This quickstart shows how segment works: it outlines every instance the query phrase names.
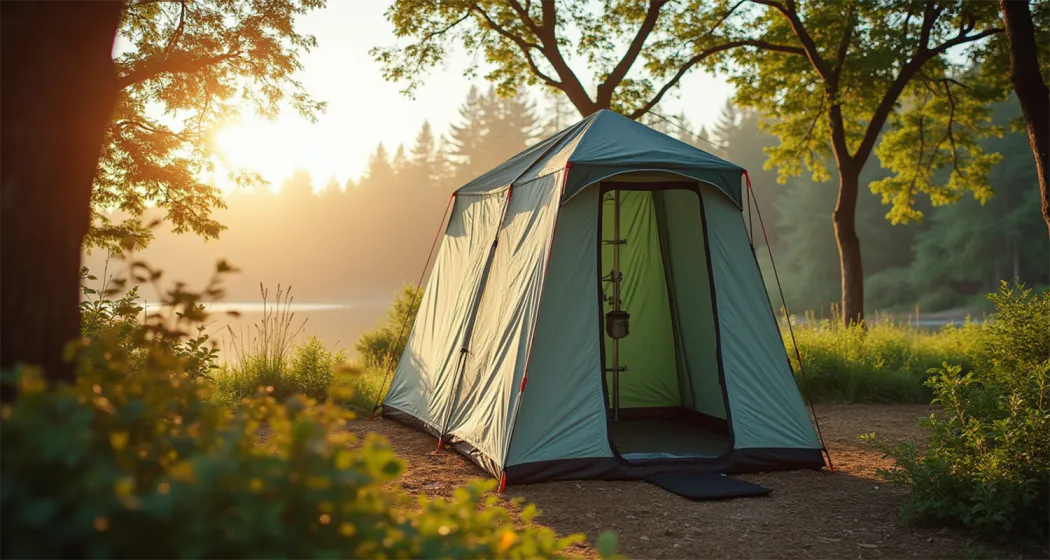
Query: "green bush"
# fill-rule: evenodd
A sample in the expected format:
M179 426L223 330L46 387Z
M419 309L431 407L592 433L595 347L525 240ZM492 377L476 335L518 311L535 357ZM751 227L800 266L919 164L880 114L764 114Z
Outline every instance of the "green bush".
M217 366L218 350L202 324L192 325L192 321L204 317L204 308L197 301L183 310L187 331L191 328L195 331L194 337L185 332L170 333L145 317L147 311L139 303L138 286L133 286L117 298L127 281L123 278L107 276L108 266L100 285L93 287L90 283L100 281L85 267L81 267L81 298L80 309L82 338L88 341L88 350L83 354L86 359L106 360L106 348L113 346L129 349L129 360L127 366L132 369L143 367L150 356L142 342L151 337L156 345L163 347L165 355L180 361L180 367L192 377L207 377ZM135 262L130 266L145 273L154 280L160 279L160 272L151 269L143 263ZM188 294L179 287L169 293L170 300L174 302L195 294ZM220 263L218 272L208 289L216 290L220 275L228 271L227 263ZM166 319L161 312L153 313L153 318L162 321ZM167 306L168 314L175 313L175 308Z
M933 393L923 385L929 377L927 371L945 361L962 364L967 370L983 352L982 340L986 337L985 328L979 323L968 321L961 326L949 325L934 331L894 322L887 317L878 317L865 329L857 325L846 327L837 319L816 321L812 316L793 326L804 363L807 383L803 383L786 324L781 330L801 390L818 402L883 402L887 403L928 402Z
M185 360L173 354L169 343L179 341L194 318L200 297L180 291L180 297L167 303L178 310L175 327L150 319L127 334L135 347L121 345L108 327L78 349L78 383L49 387L32 367L3 373L0 381L19 387L17 400L0 407L0 550L2 557L224 557L282 558L331 557L449 558L550 557L581 537L556 539L551 530L530 523L537 510L525 506L518 522L488 493L493 483L479 483L457 491L451 500L421 498L414 504L390 484L404 469L385 442L370 436L359 442L345 427L350 414L335 402L348 398L346 388L332 383L325 403L294 395L282 403L270 391L257 394L235 410L215 403L210 382L187 373ZM326 370L329 357L316 346L306 345L291 358L291 369Z
M1035 537L1045 544L1050 524L1050 293L1037 296L1022 288L1010 289L1004 284L999 293L988 296L998 309L986 343L987 355L968 373L958 366L945 363L927 383L934 393L933 402L943 407L943 413L922 421L932 430L929 445L922 453L914 443L882 448L896 460L895 467L880 472L889 479L910 486L912 493L902 512L906 519L961 526L987 537L1004 538L1010 536Z
M216 389L215 397L218 401L231 406L240 404L242 400L251 397L261 388L265 388L281 401L292 395L302 395L317 400L324 400L338 373L346 370L344 365L348 359L343 351L334 352L326 348L318 338L311 336L304 342L295 344L285 353L276 358L265 353L251 353L239 356L236 360L221 365L212 377Z
M383 321L375 328L363 333L355 344L355 348L365 368L378 369L396 368L398 361L406 346L408 335L417 314L423 295L422 288L406 285L395 295L392 305Z

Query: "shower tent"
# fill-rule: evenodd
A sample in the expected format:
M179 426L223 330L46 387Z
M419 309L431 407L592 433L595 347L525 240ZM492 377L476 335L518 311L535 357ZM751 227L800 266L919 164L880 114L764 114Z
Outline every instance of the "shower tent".
M431 433L507 484L557 479L628 478L700 472L739 472L823 467L821 447L797 389L743 219L741 185L743 169L605 109L535 145L456 191L415 322L382 406L383 415Z

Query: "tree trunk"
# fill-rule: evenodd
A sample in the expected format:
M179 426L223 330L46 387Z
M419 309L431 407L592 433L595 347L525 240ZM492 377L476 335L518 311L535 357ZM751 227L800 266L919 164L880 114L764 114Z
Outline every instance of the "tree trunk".
M1009 45L1011 78L1025 119L1031 148L1036 160L1041 196L1042 213L1050 232L1050 162L1050 91L1041 76L1037 54L1036 37L1028 0L999 0Z
M92 185L104 132L118 92L111 50L124 3L75 1L62 2L2 2L0 12L2 51L2 110L2 178L0 182L0 348L0 368L6 369L21 364L40 365L50 380L72 381L75 375L73 365L64 359L66 345L79 337L79 274L82 239L89 227Z
M833 215L836 237L840 258L841 284L841 308L843 321L846 326L853 324L863 324L864 318L863 285L863 274L860 242L856 232L856 210L858 195L860 167L841 162L838 164L839 174L839 187L837 203Z

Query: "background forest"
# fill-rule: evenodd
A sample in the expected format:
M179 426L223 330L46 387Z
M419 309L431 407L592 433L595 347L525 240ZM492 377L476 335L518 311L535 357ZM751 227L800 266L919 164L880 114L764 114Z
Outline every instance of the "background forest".
M259 283L293 285L296 301L340 305L343 312L310 314L311 330L346 348L381 315L400 286L416 280L452 191L534 142L576 121L576 115L562 98L499 97L491 90L472 89L461 105L459 122L443 132L423 121L412 146L376 146L364 175L356 180L316 177L300 169L281 184L232 189L225 209L215 209L215 219L228 228L214 241L157 228L156 238L139 256L166 269L180 270L186 277L205 277L218 259L232 255L242 272L228 279L228 302L259 301ZM1001 280L1022 282L1038 290L1050 283L1050 251L1039 209L1036 179L1024 133L1012 127L1021 112L1013 99L994 106L994 122L1006 130L1003 137L983 140L986 150L1004 155L989 177L996 195L984 205L970 198L937 209L921 198L916 205L926 213L924 221L894 226L884 217L888 209L866 185L888 175L873 158L863 171L861 196L870 199L858 205L858 231L864 247L865 307L874 311L932 317L933 322L981 315L991 308L983 294L996 290ZM776 139L762 129L758 112L737 109L728 101L715 128L709 131L692 125L685 117L654 112L643 119L649 126L749 169L790 310L800 315L808 310L818 317L829 316L840 296L839 263L830 215L837 196L834 182L817 183L804 175L778 185L775 172L764 169L766 148L776 145ZM107 252L95 248L85 259L93 272L103 271ZM778 307L765 251L759 250L760 260ZM756 246L765 245L754 217Z

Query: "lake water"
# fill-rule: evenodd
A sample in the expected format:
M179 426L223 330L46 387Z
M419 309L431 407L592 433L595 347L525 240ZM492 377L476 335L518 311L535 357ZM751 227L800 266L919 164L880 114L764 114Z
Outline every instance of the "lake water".
M346 350L352 355L354 343L363 332L376 326L379 319L384 317L390 302L377 300L348 303L293 303L286 307L292 314L292 332L302 328L297 338L301 340L311 335L319 337L328 347ZM211 314L206 324L206 332L219 342L221 348L229 345L232 336L231 331L239 336L254 330L253 326L262 320L264 309L274 310L273 302L266 307L260 302L220 302L206 305ZM240 313L239 317L228 315L231 310Z

